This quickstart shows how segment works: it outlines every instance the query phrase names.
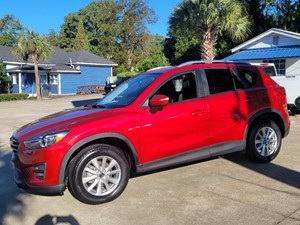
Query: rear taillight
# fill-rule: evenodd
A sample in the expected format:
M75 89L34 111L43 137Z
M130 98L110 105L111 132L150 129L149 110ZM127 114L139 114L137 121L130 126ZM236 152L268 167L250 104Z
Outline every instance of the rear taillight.
M281 95L285 97L286 97L286 92L284 87L278 86L274 88L275 91Z
M278 86L274 88L274 90L276 94L276 98L280 104L284 107L285 112L288 114L288 110L287 99L286 92L285 88L281 86Z

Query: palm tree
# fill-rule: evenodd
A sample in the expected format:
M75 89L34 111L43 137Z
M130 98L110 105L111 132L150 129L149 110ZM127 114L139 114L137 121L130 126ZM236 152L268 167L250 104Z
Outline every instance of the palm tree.
M206 60L210 60L214 59L214 47L216 43L218 33L224 31L228 33L233 40L241 40L245 38L249 32L250 20L246 13L246 8L240 1L236 0L184 0L175 10L169 19L170 29L174 29L186 34L191 32L196 34L199 40L200 50L200 58Z
M35 76L36 88L37 99L41 101L40 80L38 68L39 61L40 59L47 60L53 52L53 49L44 36L42 36L37 33L36 32L27 30L22 34L20 36L17 43L14 46L14 53L19 57L26 61L27 61L29 57L30 57L34 65Z

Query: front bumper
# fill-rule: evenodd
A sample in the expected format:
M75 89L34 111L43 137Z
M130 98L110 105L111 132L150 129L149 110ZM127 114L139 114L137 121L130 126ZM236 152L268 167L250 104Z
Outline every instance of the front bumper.
M56 173L52 174L48 171L48 177L49 179L45 179L46 169L46 164L49 171L55 170L49 164L43 163L39 163L45 161L46 156L44 151L33 152L34 154L31 152L25 153L18 148L18 150L12 152L12 156L11 160L13 164L14 168L14 178L15 182L19 188L23 189L27 192L38 195L51 196L59 195L63 195L64 190L66 189L66 185L63 183L57 183L56 179ZM39 170L38 165L44 165L43 170Z
M19 170L15 168L14 171L14 176L15 182L19 188L23 189L27 192L31 193L32 194L47 196L52 196L63 195L64 190L66 189L66 185L65 184L61 184L52 186L34 186L30 185L27 183L26 182L22 176L20 171Z

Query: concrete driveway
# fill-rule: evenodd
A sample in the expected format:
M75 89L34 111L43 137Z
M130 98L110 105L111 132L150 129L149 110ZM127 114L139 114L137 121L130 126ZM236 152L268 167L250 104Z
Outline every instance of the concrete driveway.
M116 200L106 204L93 206L83 204L77 201L66 191L63 197L45 197L28 194L17 188L13 181L12 168L10 160L9 138L17 128L42 116L68 108L92 102L101 97L101 95L88 95L84 96L74 96L38 101L0 102L0 225L39 225L62 224L80 225L147 224L163 225L168 224L175 225L180 224L216 224L229 225L238 224L273 225L300 224L300 116L291 116L292 124L290 134L283 142L281 153L271 164L256 164L249 161L240 153L232 154L202 162L183 166L178 168L141 176L131 179L124 193Z

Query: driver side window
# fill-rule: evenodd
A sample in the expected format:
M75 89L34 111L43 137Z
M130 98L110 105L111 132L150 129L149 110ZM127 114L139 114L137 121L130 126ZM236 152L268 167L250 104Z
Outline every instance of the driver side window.
M168 96L169 98L169 102L172 103L180 102L191 99L196 98L197 96L196 82L195 75L194 73L190 72L191 73L182 74L173 78L167 82L161 87L159 89L155 94L159 94Z

